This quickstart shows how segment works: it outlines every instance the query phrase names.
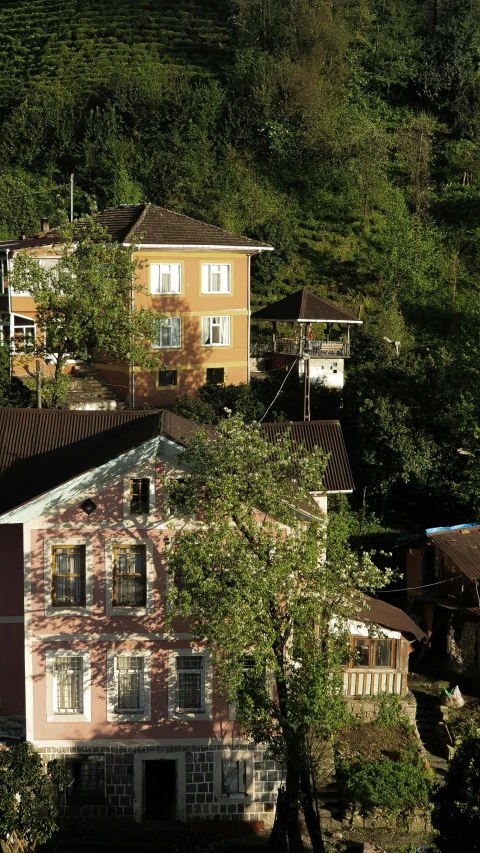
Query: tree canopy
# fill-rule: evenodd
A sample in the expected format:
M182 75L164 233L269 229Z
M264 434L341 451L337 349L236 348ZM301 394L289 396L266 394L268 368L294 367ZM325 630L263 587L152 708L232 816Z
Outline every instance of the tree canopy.
M157 333L162 316L134 305L134 295L144 289L137 281L138 261L133 257L131 248L121 246L111 240L105 230L87 219L73 225L65 224L60 231L64 241L54 266L43 268L35 258L25 252L15 255L11 283L14 290L31 294L35 301L38 332L36 340L20 342L26 355L42 356L54 363L54 376L59 384L66 357L84 355L90 348L98 351L109 360L121 360L144 367L158 366L161 361L159 353L151 350L150 343Z
M340 667L347 653L346 624L365 602L360 590L371 590L388 582L388 573L380 573L367 554L354 555L348 550L345 524L340 515L329 520L327 538L325 518L309 493L321 491L321 479L326 460L320 449L307 454L290 442L288 432L270 445L257 424L245 425L237 415L220 422L215 433L198 430L180 458L188 473L182 481L171 484L170 503L202 518L201 523L174 533L167 554L167 569L175 582L167 596L170 623L179 615L189 618L191 635L210 650L214 665L216 686L229 702L236 702L236 720L251 741L264 743L286 767L285 797L279 799L278 833L272 833L271 850L280 850L286 834L292 851L303 851L298 822L298 802L302 807L315 851L324 851L319 822L315 809L309 761L310 739L326 739L343 715Z

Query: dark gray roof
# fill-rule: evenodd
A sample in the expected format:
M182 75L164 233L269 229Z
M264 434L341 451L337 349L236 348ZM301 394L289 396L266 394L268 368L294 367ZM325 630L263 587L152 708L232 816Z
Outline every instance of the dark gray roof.
M426 534L452 561L460 572L470 579L480 578L480 522L452 527L427 529Z
M381 600L365 595L366 602L369 609L359 611L359 617L363 620L369 621L387 629L400 631L402 633L412 634L419 640L425 637L425 633L418 626L404 611Z
M252 319L259 320L281 321L314 322L356 324L361 324L362 322L334 305L304 289L302 289L252 314Z
M323 478L323 484L326 492L352 492L354 488L353 480L340 422L336 420L316 420L316 421L285 423L270 423L261 425L268 439L273 442L276 436L290 430L291 441L298 445L302 444L307 452L317 446L330 456L327 465Z
M193 423L166 411L72 411L0 408L0 513L4 513L83 473L115 458L121 454L160 434L179 442L192 429Z
M104 210L93 217L96 223L104 227L114 242L125 243L138 243L165 246L206 247L240 249L255 251L272 250L271 246L250 238L229 232L216 226L179 214L159 206L148 204L122 205ZM16 249L46 246L64 241L54 229L25 239L0 241L0 249Z

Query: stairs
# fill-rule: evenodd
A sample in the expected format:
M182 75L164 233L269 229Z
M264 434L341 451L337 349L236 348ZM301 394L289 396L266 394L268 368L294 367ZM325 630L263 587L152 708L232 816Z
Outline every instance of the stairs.
M436 697L420 691L413 691L415 696L417 705L415 721L423 749L424 757L428 762L439 782L443 779L447 771L448 763L444 755L444 748L441 743L438 736L437 728L439 720L438 705L438 700Z
M75 366L70 378L70 384L64 408L71 410L122 410L127 408L126 403L112 386L108 384L101 374L92 366L81 362Z

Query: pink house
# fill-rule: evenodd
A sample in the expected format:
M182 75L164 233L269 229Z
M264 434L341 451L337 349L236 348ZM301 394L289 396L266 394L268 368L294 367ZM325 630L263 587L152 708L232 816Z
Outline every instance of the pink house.
M170 481L184 475L176 458L193 424L168 412L82 412L0 409L0 571L3 591L0 600L1 679L0 684L0 715L26 718L26 736L47 759L62 756L71 763L75 782L62 808L69 814L151 819L248 821L257 827L271 823L282 769L266 758L264 747L244 741L235 723L235 710L213 693L211 665L207 651L193 642L187 624L178 622L171 633L166 632L162 596L167 584L164 555L170 528L188 528L202 522L166 512L164 495ZM332 440L329 491L351 491L352 483L338 422L323 422L323 441Z

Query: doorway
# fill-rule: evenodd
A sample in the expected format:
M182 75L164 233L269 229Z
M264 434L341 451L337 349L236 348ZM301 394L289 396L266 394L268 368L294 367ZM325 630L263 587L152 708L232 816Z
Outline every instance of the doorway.
M168 759L144 761L144 817L145 821L172 821L177 819L177 773L176 760Z

